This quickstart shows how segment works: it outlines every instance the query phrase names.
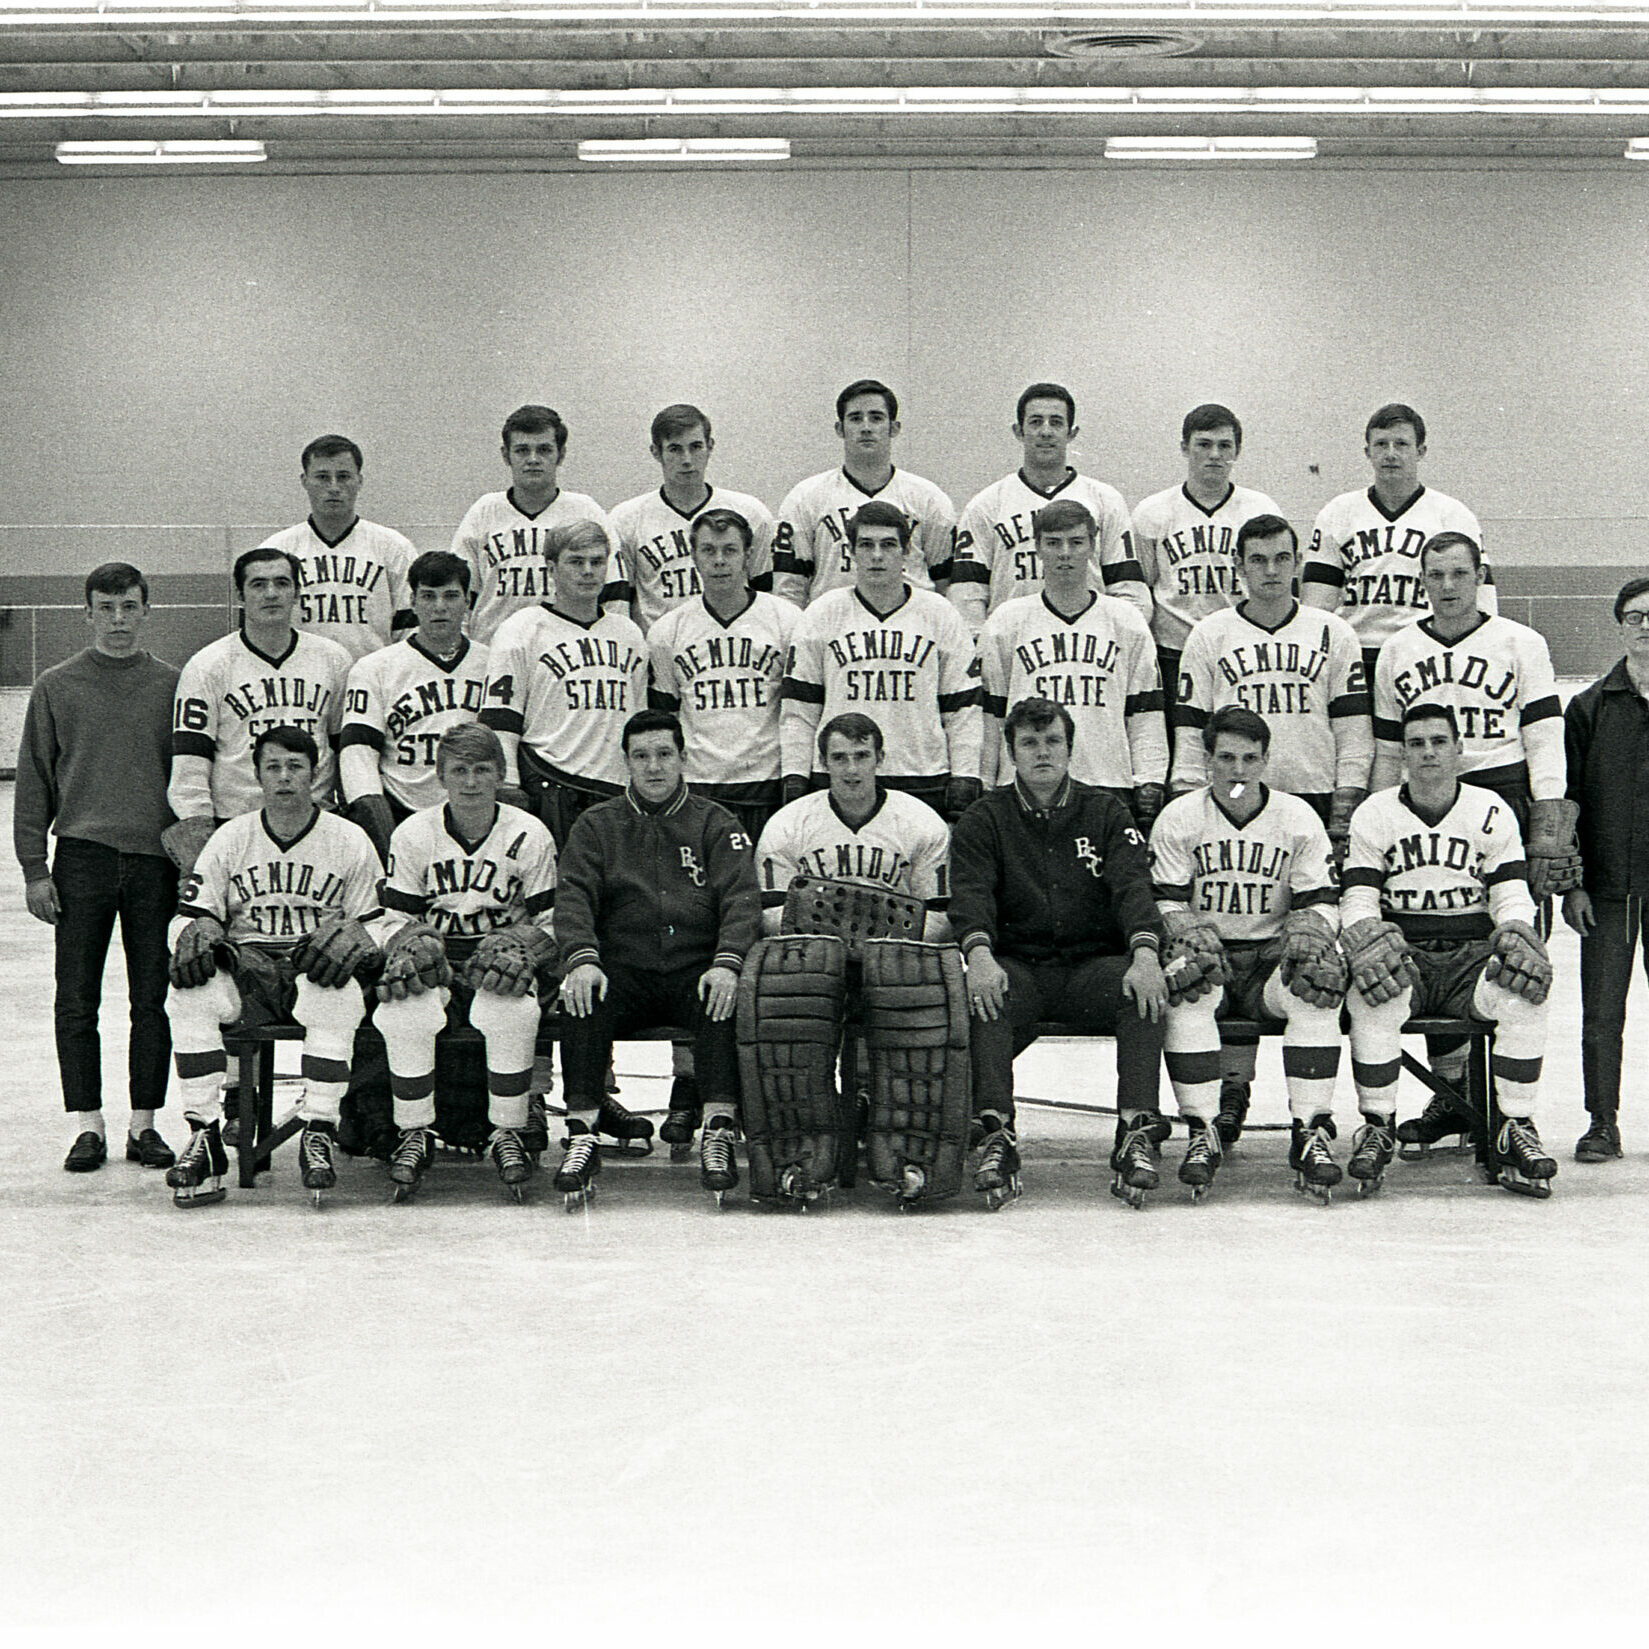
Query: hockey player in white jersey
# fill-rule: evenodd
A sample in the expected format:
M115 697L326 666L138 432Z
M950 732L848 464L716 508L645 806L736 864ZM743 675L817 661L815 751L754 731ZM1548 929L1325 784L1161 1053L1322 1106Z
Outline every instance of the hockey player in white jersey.
M1426 453L1426 425L1418 412L1406 405L1392 402L1375 411L1365 429L1365 453L1375 475L1372 487L1335 496L1318 514L1299 580L1304 604L1340 612L1354 628L1365 656L1365 674L1372 683L1377 652L1399 627L1423 615L1426 605L1419 560L1425 541L1445 530L1465 533L1481 546L1484 537L1478 519L1464 503L1420 483L1419 466ZM1492 603L1492 583L1484 598Z
M586 806L621 792L626 777L620 740L624 723L646 705L647 644L632 620L613 609L600 610L605 574L605 536L594 522L578 522L550 534L545 554L556 573L554 602L519 611L498 631L490 652L486 704L479 719L499 733L506 759L506 799L528 806L550 829L560 851L574 819Z
M795 629L783 687L781 741L786 801L807 791L816 762L815 739L820 723L848 710L872 714L888 740L889 758L882 780L890 786L912 792L953 819L979 795L982 718L978 656L963 619L944 597L906 582L905 568L911 525L897 507L872 499L849 522L854 584L829 591L810 605Z
M167 800L179 820L162 838L186 875L217 823L257 809L264 801L252 755L257 736L277 724L297 728L314 738L319 754L311 775L312 799L320 806L331 805L335 781L334 747L341 723L351 656L337 642L293 627L301 571L291 553L261 546L243 553L234 564L233 581L244 610L237 632L201 648L182 668L174 708L173 753Z
M375 979L383 958L367 927L378 919L380 863L365 833L339 816L317 809L310 793L318 746L308 732L281 723L259 733L253 754L263 806L232 819L212 836L183 885L173 927L168 1006L177 1075L192 1138L166 1177L180 1207L221 1201L227 1160L222 1138L222 1085L227 1066L223 1026L295 1022L304 1028L301 1176L316 1202L336 1182L332 1154L342 1099L349 1084L354 1035L367 1009L361 982Z
M798 483L780 504L773 551L774 591L804 608L828 591L851 586L855 575L849 523L862 505L873 500L897 508L909 521L904 576L914 587L947 589L951 578L956 515L951 500L936 484L894 466L891 448L901 429L894 392L879 381L864 378L849 385L837 396L835 433L843 442L843 465Z
M709 484L705 472L715 445L708 416L691 404L675 404L663 409L652 421L650 451L662 471L662 486L617 505L610 518L620 541L626 577L634 593L634 618L646 634L658 619L702 591L693 558L692 527L710 510L735 512L747 522L752 540L748 558L748 584L755 591L772 591L772 546L775 524L771 511L758 498Z
M1033 537L1045 581L1040 593L1014 598L992 612L979 639L986 725L980 778L986 787L1010 781L1011 765L1000 730L1012 705L1029 696L1047 699L1069 710L1075 726L1070 773L1077 781L1109 790L1132 808L1141 831L1148 831L1163 803L1167 774L1167 750L1156 656L1145 622L1128 602L1095 591L1089 580L1097 525L1083 503L1062 497L1036 513Z
M1546 1003L1553 972L1544 946L1532 926L1535 913L1516 819L1502 797L1461 780L1463 751L1455 713L1447 704L1425 701L1406 709L1400 728L1408 781L1399 787L1378 790L1355 812L1342 880L1341 927L1353 983L1348 995L1353 1069L1359 1107L1368 1119L1348 1168L1352 1175L1377 1182L1393 1154L1402 1026L1413 1013L1472 1017L1495 1026L1491 1063L1499 1119L1487 1130L1487 1166L1507 1189L1545 1197L1557 1167L1541 1143L1533 1118L1546 1038Z
M429 551L415 560L409 571L412 608L418 626L413 634L358 661L349 674L338 762L345 816L365 829L384 858L395 826L415 812L439 804L444 796L436 761L440 739L448 728L477 720L483 707L489 649L464 635L463 624L469 609L469 564L445 551Z
M388 1166L397 1202L412 1194L429 1164L434 1149L436 1038L449 1023L469 1023L484 1037L490 1137L486 1148L504 1185L518 1198L534 1164L521 1135L526 1128L542 999L554 990L553 904L557 855L548 831L538 819L497 799L504 774L503 749L492 730L472 723L451 727L438 742L438 776L448 799L414 814L396 829L382 895L385 915L379 934L385 957L375 1021L387 1050L398 1139Z
M507 490L487 493L470 506L456 531L451 549L470 563L475 602L468 629L472 637L489 645L506 618L515 612L553 599L554 575L545 553L548 537L558 528L579 521L593 521L602 529L611 551L600 604L627 612L632 596L622 568L619 540L607 516L590 496L560 488L557 477L567 449L568 428L558 413L547 405L527 404L512 411L503 424L501 452L512 478Z
M1044 576L1034 525L1038 512L1055 501L1072 501L1083 506L1096 524L1089 575L1092 588L1126 600L1149 620L1152 600L1135 555L1127 506L1117 488L1078 473L1067 461L1069 443L1079 432L1074 397L1066 387L1052 383L1033 383L1019 397L1011 433L1022 444L1022 467L977 494L964 509L957 530L950 596L977 635L985 617L1009 600L1039 593Z
M1183 420L1181 447L1187 474L1182 484L1148 496L1133 510L1133 546L1153 602L1149 621L1158 652L1170 741L1173 737L1172 716L1182 653L1190 631L1201 618L1234 604L1242 593L1236 577L1236 534L1247 520L1259 514L1282 515L1279 508L1267 494L1233 484L1230 474L1242 450L1243 433L1240 421L1227 406L1207 402L1192 409Z
M1289 1160L1299 1188L1326 1202L1342 1176L1329 1144L1335 1136L1332 1099L1340 1055L1339 1015L1348 977L1337 944L1337 893L1328 837L1317 814L1303 800L1264 783L1272 734L1264 718L1231 703L1216 710L1199 732L1210 773L1210 783L1168 803L1152 831L1153 882L1169 937L1164 967L1170 991L1164 1059L1190 1138L1179 1177L1200 1201L1223 1159L1217 1120L1222 1077L1219 1016L1286 1020L1282 1056L1293 1132Z
M355 508L363 477L363 456L357 443L334 433L309 442L301 456L301 480L311 504L308 520L266 538L263 547L289 552L297 559L300 575L296 621L298 628L339 642L354 660L390 643L396 631L412 627L407 574L416 552L410 540L395 530L358 517Z

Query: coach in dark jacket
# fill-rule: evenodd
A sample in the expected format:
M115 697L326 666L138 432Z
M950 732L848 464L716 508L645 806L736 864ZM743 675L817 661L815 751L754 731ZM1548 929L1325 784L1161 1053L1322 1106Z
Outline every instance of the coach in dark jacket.
M1638 578L1623 585L1613 605L1626 653L1603 677L1576 696L1565 710L1568 798L1580 806L1578 834L1583 867L1582 886L1563 897L1563 917L1581 936L1583 1098L1592 1121L1574 1150L1577 1161L1600 1162L1622 1154L1617 1122L1625 1013L1635 949L1642 943L1645 969L1649 971L1649 936L1643 935L1643 899L1649 891L1649 621L1649 579Z
M1015 783L992 792L967 810L953 827L951 922L967 964L976 1114L990 1127L987 1112L1012 1125L1014 1057L1034 1041L1037 1020L1052 1017L1117 1037L1118 1113L1125 1119L1157 1111L1166 992L1159 956L1164 931L1151 886L1147 849L1126 807L1113 796L1068 778L1073 718L1046 698L1017 703L1008 716L1003 731L1016 774Z

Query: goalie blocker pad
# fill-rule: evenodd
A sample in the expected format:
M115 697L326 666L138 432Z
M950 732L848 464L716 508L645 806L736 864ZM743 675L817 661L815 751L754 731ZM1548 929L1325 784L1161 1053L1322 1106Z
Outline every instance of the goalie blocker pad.
M835 1183L843 1137L843 1114L835 1083L835 1064L846 990L846 945L831 935L789 935L761 939L747 955L742 968L735 1019L741 1076L743 1122L752 1197L761 1200L786 1201L805 1200Z
M879 887L844 880L797 875L789 885L781 922L782 934L830 934L844 941L849 961L860 961L867 941L881 939L922 940L926 908L922 900Z
M870 1179L897 1189L905 1201L953 1196L962 1189L972 1103L968 1013L961 956L956 946L874 939L864 946L862 996L871 1099L867 1144Z

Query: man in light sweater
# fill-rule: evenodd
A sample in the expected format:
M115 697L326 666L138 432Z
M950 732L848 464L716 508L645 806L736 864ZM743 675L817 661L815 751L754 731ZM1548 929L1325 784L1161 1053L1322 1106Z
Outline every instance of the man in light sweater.
M179 671L137 645L149 610L147 581L136 567L109 562L93 570L84 584L92 646L40 675L31 694L17 764L13 833L31 915L55 927L55 1042L65 1103L76 1133L64 1165L71 1172L93 1172L108 1158L102 1111L99 1017L105 958L117 915L126 962L131 1024L128 1061L131 1113L125 1156L148 1167L168 1168L175 1159L153 1124L167 1087L171 1042L166 1012L169 922L176 906L178 872L161 845L160 832L174 821L167 800L172 708ZM58 838L48 870L47 830Z

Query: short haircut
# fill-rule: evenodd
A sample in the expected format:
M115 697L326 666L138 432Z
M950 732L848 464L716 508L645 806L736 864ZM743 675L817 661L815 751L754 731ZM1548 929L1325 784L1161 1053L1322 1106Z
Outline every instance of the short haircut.
M1467 534L1456 531L1446 531L1432 536L1422 545L1419 559L1423 574L1428 555L1462 547L1468 550L1475 569L1483 566L1483 556L1481 546Z
M1613 610L1613 615L1616 622L1621 622L1627 603L1641 595L1649 594L1649 578L1640 577L1629 581L1621 587L1615 599Z
M670 732L678 752L685 752L685 739L680 718L672 712L653 709L638 712L629 718L622 729L621 748L628 754L633 738L655 732Z
M1424 446L1426 442L1426 428L1423 418L1414 408L1402 403L1386 403L1372 414L1365 427L1365 444L1374 431L1391 429L1406 423L1412 427L1417 445Z
M744 515L730 508L718 508L702 512L693 519L689 532L690 548L697 548L701 530L708 529L717 531L734 530L740 535L746 553L753 545L753 529Z
M568 429L558 412L547 406L539 404L526 404L514 410L506 419L502 427L502 445L507 453L513 433L531 434L536 435L548 430L554 433L559 454L564 457L568 438Z
M119 596L136 587L140 592L144 605L149 603L149 590L147 582L140 570L129 564L118 562L109 562L98 565L87 576L84 584L86 605L91 608L93 594Z
M568 550L579 547L598 547L610 552L610 543L604 530L597 522L590 520L578 520L552 529L546 536L544 553L547 561L556 565Z
M306 730L286 724L279 724L267 728L255 738L252 752L254 772L260 771L263 751L271 745L292 753L301 754L308 758L312 772L319 764L319 753L316 741Z
M1033 541L1038 540L1047 532L1068 530L1080 527L1086 531L1091 541L1097 541L1098 526L1093 516L1082 503L1071 499L1060 499L1034 512L1032 517Z
M258 562L270 560L280 560L286 563L291 574L295 588L301 588L302 582L301 566L295 555L270 545L263 545L242 553L233 564L232 577L237 595L243 594L248 567Z
M337 434L327 434L313 440L304 447L301 456L301 469L306 472L313 458L330 458L346 454L352 458L357 471L364 471L364 460L361 448L352 440Z
M836 413L838 422L843 421L848 404L853 400L862 396L875 395L882 397L890 421L898 418L898 403L894 392L881 381L873 379L859 379L848 385L836 398Z
M492 763L502 777L506 770L505 753L500 740L492 728L478 722L463 722L449 728L441 737L437 747L435 767L438 776L448 758L482 760Z
M1446 723L1453 737L1458 740L1460 735L1456 716L1452 707L1446 704L1434 701L1420 701L1406 708L1401 719L1401 730L1405 739L1410 725L1425 720L1438 720Z
M684 435L701 426L708 441L712 436L710 419L698 407L685 403L677 403L666 407L655 416L650 427L650 440L653 447L660 447L665 440Z
M1233 431L1239 452L1242 445L1243 435L1241 422L1230 409L1219 403L1203 403L1193 408L1185 417L1182 423L1182 445L1188 444L1193 434L1203 432L1212 432L1228 427Z
M833 717L820 728L817 738L817 748L821 760L826 760L828 740L834 735L854 743L870 740L877 754L881 755L885 748L884 736L879 724L867 715L859 712L847 712Z
M1037 382L1028 386L1017 399L1015 421L1016 425L1022 425L1027 405L1034 399L1057 399L1063 402L1067 411L1068 424L1073 427L1076 422L1076 405L1073 395L1065 386L1050 382Z
M414 591L421 587L441 587L458 582L467 593L471 586L470 566L466 558L447 551L433 550L422 553L412 562L407 575L409 588Z
M848 537L850 545L856 542L860 527L875 526L890 527L897 530L902 548L908 545L911 537L912 525L908 517L894 505L880 500L871 500L860 507L848 522Z
M1247 543L1257 539L1268 539L1287 534L1294 552L1298 553L1299 545L1297 533L1290 523L1278 514L1263 513L1247 519L1239 529L1236 543L1235 556L1238 563L1242 560Z
M1263 753L1268 753L1271 740L1271 731L1267 722L1258 714L1240 705L1226 704L1215 710L1204 725L1199 736L1206 752L1212 754L1220 734L1224 733L1257 743Z
M1009 753L1013 752L1018 732L1023 729L1041 731L1057 721L1064 729L1068 749L1074 747L1074 721L1065 707L1049 699L1040 697L1029 697L1019 701L1011 708L1003 725L1003 734Z

